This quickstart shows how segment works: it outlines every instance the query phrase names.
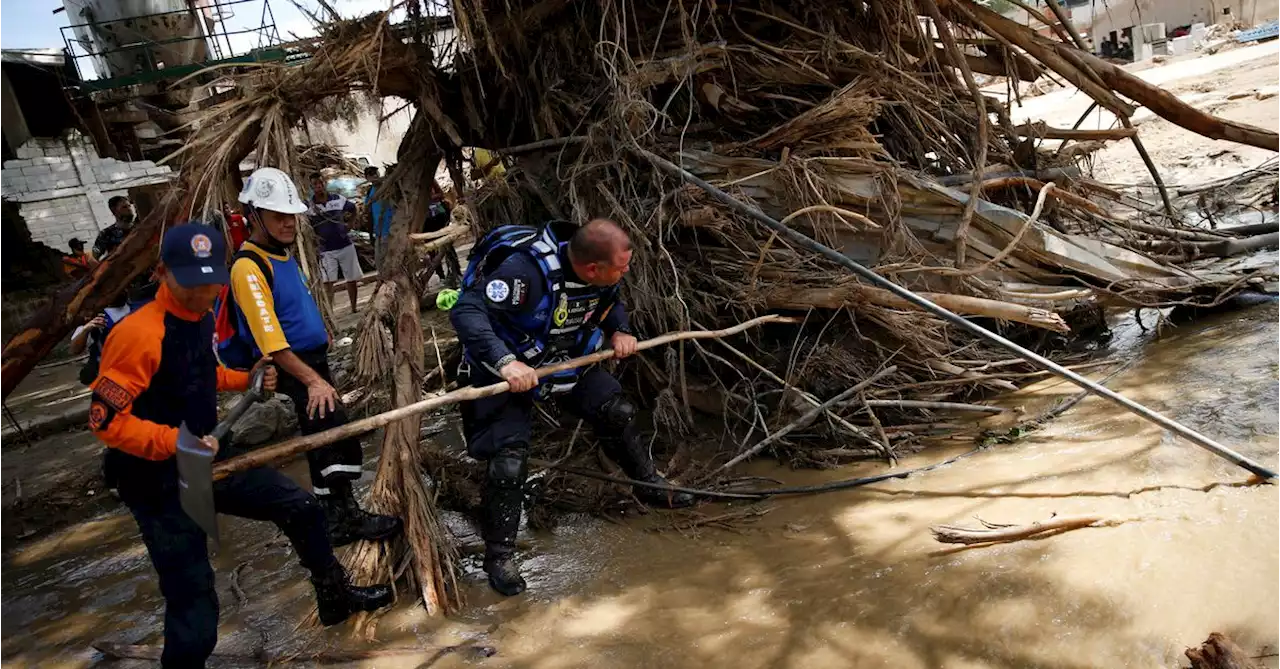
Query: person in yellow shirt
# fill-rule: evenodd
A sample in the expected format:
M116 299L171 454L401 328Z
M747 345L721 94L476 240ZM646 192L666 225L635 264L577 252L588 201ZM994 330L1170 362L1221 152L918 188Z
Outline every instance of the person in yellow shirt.
M473 179L482 180L493 178L501 179L505 177L506 169L499 155L486 149L478 148L473 148L472 153L474 168L471 175Z
M278 168L259 168L249 177L239 197L252 228L251 235L234 258L230 274L231 284L229 307L234 313L235 333L226 339L219 335L219 355L228 366L242 368L263 355L270 355L280 370L279 391L293 400L302 433L309 436L350 422L333 384L327 357L329 338L320 310L310 292L307 279L289 249L297 236L297 215L308 210L291 179ZM359 438L353 437L307 452L313 490L326 513L332 543L338 547L360 539L375 541L389 538L401 532L402 524L399 518L368 513L358 507L351 485L362 475L362 447Z

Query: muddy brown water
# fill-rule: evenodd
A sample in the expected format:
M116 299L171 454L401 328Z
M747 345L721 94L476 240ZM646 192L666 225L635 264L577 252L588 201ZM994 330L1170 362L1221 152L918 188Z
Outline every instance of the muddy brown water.
M1280 623L1277 487L1242 487L1246 473L1093 397L1040 432L923 475L859 490L769 502L770 513L737 531L652 532L670 521L659 513L617 524L589 518L572 518L551 532L530 534L524 563L531 590L507 601L488 591L468 561L467 608L450 622L429 621L415 605L399 604L379 622L377 645L429 647L475 641L497 648L494 657L424 654L352 664L365 667L778 667L1185 667L1181 652L1219 630L1256 655L1274 655ZM163 606L145 552L129 516L116 511L30 542L3 546L3 660L6 666L81 667L102 663L90 642L157 643ZM1111 346L1119 357L1140 359L1110 385L1274 467L1277 462L1277 309L1265 305L1212 317L1155 338L1130 326L1119 328ZM247 653L264 644L273 650L374 647L345 629L295 630L311 605L311 589L287 544L267 525L223 518L224 551L214 558L222 606L220 651ZM1029 523L1056 515L1097 515L1127 522L1030 541L961 550L933 542L928 527L939 524ZM884 471L870 464L822 472L794 472L760 462L751 471L801 485ZM1047 381L1003 400L1033 413L1076 391L1064 382ZM934 462L969 446L945 444L904 461L903 467ZM725 507L707 505L704 514L723 513Z

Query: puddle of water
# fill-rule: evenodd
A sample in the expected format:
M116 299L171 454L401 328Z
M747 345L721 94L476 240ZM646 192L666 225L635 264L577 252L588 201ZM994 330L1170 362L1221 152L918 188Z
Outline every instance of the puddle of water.
M531 590L521 597L502 600L473 576L468 580L469 607L447 624L425 620L416 607L398 606L379 624L379 643L389 646L449 643L481 635L499 654L486 660L449 656L430 666L557 667L1016 667L1181 666L1183 649L1220 630L1251 651L1273 652L1277 644L1280 499L1275 486L1197 488L1247 479L1242 470L1092 397L1041 431L922 476L852 491L771 502L772 512L736 533L707 529L694 536L646 531L666 523L661 513L617 525L591 518L571 518L552 531L532 534L524 566ZM93 639L153 643L159 638L161 602L131 519L118 514L5 550L3 576L4 662L16 666L86 666L95 656L86 648ZM1167 331L1157 339L1121 328L1111 345L1119 356L1141 358L1111 386L1267 464L1277 465L1278 365L1276 307L1267 305ZM293 628L311 608L310 587L288 548L267 524L224 521L225 553L216 557L224 647L249 653L265 636L271 647L341 643L362 648L341 629L295 635ZM1130 522L1001 546L959 550L934 542L928 528L937 524L1030 523L1056 515L1094 515ZM883 471L871 463L832 471L786 471L764 462L747 469L799 485ZM1076 392L1073 386L1050 380L1007 399L1034 412ZM237 608L228 577L243 561L239 582L251 601ZM907 459L904 468L943 459L952 448L938 448ZM372 660L359 666L418 667L420 659ZM725 506L705 506L705 514L723 513Z

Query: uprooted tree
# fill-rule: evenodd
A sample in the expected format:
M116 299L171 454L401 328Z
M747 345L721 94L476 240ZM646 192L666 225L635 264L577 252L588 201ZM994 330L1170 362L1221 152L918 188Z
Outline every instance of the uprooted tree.
M824 419L770 446L796 463L834 462L852 457L891 457L940 427L926 405L1010 388L1036 374L1024 364L777 238L725 207L654 169L635 148L665 157L930 299L976 318L1061 361L1073 360L1062 345L1097 324L1099 307L1221 301L1253 277L1202 259L1257 246L1188 223L1153 204L1086 178L1078 163L1104 141L1132 141L1127 121L1139 104L1194 132L1276 150L1277 133L1209 116L1063 40L1047 39L968 0L660 4L547 0L493 4L456 0L451 7L453 30L442 30L422 3L409 2L407 23L391 27L385 14L323 24L313 58L298 67L262 67L238 79L239 95L209 108L188 143L176 156L183 170L169 209L154 212L127 240L119 262L105 264L4 348L4 394L69 330L149 265L152 241L166 221L202 216L235 190L235 166L248 155L262 165L298 166L290 130L335 97L404 98L416 112L382 192L401 202L393 229L394 244L360 335L360 375L366 384L389 384L392 404L403 406L420 399L424 352L411 235L423 219L428 180L441 157L449 164L476 233L509 222L608 216L629 229L637 246L625 297L642 332L715 328L772 310L798 314L802 324L774 325L730 341L681 344L629 367L652 392L655 420L670 433L692 431L694 409L724 417L728 458L762 435L893 365L897 367L823 413ZM447 611L456 600L450 546L421 473L425 463L448 462L419 445L417 417L386 430L373 507L406 516L414 582L429 611ZM1092 134L1041 125L1013 126L1007 103L983 94L974 74L1026 80L1056 75L1126 122L1120 130ZM464 147L495 147L509 164L505 180L470 190L457 166ZM348 558L358 579L393 573L406 546L383 554L359 545ZM715 463L681 448L661 459L669 473L691 480L711 471ZM1270 167L1217 188L1273 178Z

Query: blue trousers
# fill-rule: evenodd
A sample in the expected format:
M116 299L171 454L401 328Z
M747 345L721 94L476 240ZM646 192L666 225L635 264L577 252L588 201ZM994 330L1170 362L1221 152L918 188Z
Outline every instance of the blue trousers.
M176 486L166 485L167 481L156 485L120 485L120 495L136 520L159 580L160 589L165 601L164 646L161 662L163 667L202 668L216 645L219 606L214 587L214 574L208 558L205 532L181 509ZM315 498L276 470L261 468L236 474L214 484L215 507L219 513L275 523L290 540L303 566L316 575L333 564L334 558L326 531L324 514Z

